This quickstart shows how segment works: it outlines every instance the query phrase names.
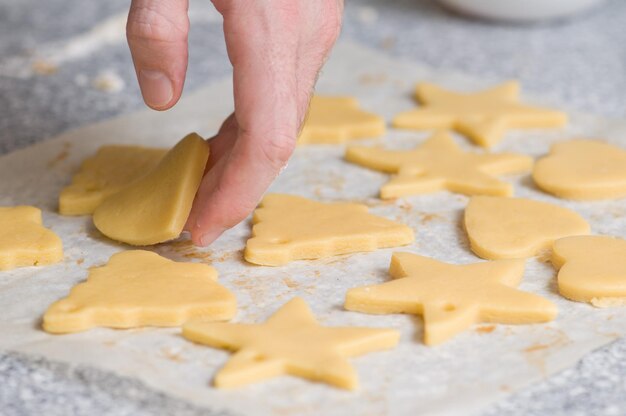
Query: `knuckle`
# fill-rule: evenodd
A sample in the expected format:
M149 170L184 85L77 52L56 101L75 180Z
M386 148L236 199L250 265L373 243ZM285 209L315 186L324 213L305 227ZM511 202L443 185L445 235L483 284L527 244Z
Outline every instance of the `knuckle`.
M126 34L129 41L138 40L146 40L162 42L175 42L186 41L189 28L189 19L185 13L175 13L161 8L153 7L148 4L140 4L131 8L126 29Z

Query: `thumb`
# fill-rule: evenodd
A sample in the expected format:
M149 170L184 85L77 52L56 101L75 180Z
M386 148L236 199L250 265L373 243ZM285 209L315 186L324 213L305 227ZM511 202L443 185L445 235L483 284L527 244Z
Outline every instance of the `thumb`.
M189 23L187 12L188 6L188 0L132 0L127 25L127 38L143 98L146 104L150 107L157 110L164 110L173 106L179 99L182 92L187 66L188 51L187 42Z

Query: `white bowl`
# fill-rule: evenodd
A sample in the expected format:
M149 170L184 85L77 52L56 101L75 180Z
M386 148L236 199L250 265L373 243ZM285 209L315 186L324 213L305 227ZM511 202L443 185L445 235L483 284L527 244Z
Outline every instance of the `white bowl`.
M489 19L510 21L527 22L568 17L588 9L605 1L603 0L438 0L444 5L449 8L461 13Z

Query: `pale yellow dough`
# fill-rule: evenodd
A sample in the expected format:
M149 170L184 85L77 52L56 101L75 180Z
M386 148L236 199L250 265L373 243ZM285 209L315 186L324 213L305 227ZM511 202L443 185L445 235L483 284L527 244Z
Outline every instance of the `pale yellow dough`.
M626 305L626 240L605 236L575 236L557 240L554 244L552 262L558 270L558 282L559 292L565 297L572 300L583 302L588 302L598 307Z
M476 194L506 196L512 195L513 189L511 184L499 180L494 176L530 171L533 161L529 156L511 153L502 153L498 154L465 152L458 147L447 132L438 132L414 150L388 150L372 147L354 146L347 149L345 158L350 162L385 172L398 174L380 189L380 197L384 199L416 194L420 194L445 190L472 195Z
M112 256L106 265L90 269L88 280L75 286L67 297L52 304L43 316L43 329L51 333L66 333L82 331L95 327L130 328L149 326L169 327L182 325L191 318L201 318L207 320L226 320L232 318L236 311L236 301L234 295L227 289L218 283L216 270L209 265L198 263L180 263L169 260L149 251L133 250L118 253Z
M298 139L298 144L331 144L342 143L354 139L379 137L385 133L385 120L379 116L360 109L358 101L350 97L314 96L311 101L307 117Z
M61 261L63 257L62 241L55 233L42 225L42 214L40 209L30 206L17 206L13 207L0 207L0 270L7 270L19 267L47 265Z
M72 183L62 190L59 197L59 212L63 215L83 215L92 214L98 205L107 197L117 192L153 169L166 153L165 149L139 147L137 146L112 145L101 147L96 154L83 162L79 171L72 179Z
M396 330L355 327L321 327L304 300L300 298L294 298L279 309L264 324L216 323L208 323L197 320L188 322L183 328L183 336L192 341L218 348L225 348L236 352L227 363L217 374L214 380L215 387L236 387L281 375L288 374L318 381L322 381L345 389L355 389L358 385L357 374L346 358L395 347L399 340L399 334Z
M465 210L464 223L470 243L472 251L480 257L489 259L524 258L533 256L544 250L550 249L555 240L567 236L588 234L590 230L589 224L578 214L572 210L548 203L528 199L497 197L478 196L471 198Z
M409 244L415 239L412 229L405 225L368 213L368 208L364 205L352 203L322 203L296 196L281 194L268 194L254 213L253 220L252 238L247 241L245 252L245 259L253 264L275 266L301 259L316 259L330 256Z
M524 271L524 261L519 259L491 261L464 265L456 265L444 263L425 257L408 253L393 253L389 273L394 280L385 283L351 289L347 292L345 306L347 310L376 314L386 314L405 313L422 315L424 322L424 344L433 345L442 343L476 323L487 322L514 324L525 324L545 322L555 319L557 308L551 301L534 294L520 291L514 288L521 282Z
M209 154L209 145L199 136L193 132L187 136L168 152L154 169L138 180L107 198L96 208L93 218L95 226L105 235L115 240L134 245L150 245L170 240L178 237L182 231L191 210L192 204L204 173Z
M563 142L553 145L548 156L541 159L537 162L533 171L533 178L538 187L558 197L577 200L588 200L618 198L626 197L626 151L614 146L598 141L580 139Z
M479 145L485 147L490 147L499 142L508 129L536 128L552 128L565 126L567 119L566 114L558 111L524 105L519 102L519 84L514 81L509 81L493 88L475 93L460 93L449 91L429 83L421 83L417 85L415 93L416 99L422 104L419 108L401 113L395 116L392 123L394 127L420 130L425 129L453 129L465 135Z

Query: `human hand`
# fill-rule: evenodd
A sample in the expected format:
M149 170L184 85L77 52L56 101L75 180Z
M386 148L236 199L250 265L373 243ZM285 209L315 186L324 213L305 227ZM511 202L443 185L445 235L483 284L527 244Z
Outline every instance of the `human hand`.
M227 49L233 69L235 111L224 123L216 136L210 139L211 153L206 173L196 197L186 227L196 245L208 245L229 228L239 223L255 208L265 191L286 164L294 149L298 132L305 116L317 75L340 31L343 0L212 0L224 19L224 30ZM127 35L143 97L147 105L158 110L168 109L178 101L182 91L187 64L188 2L184 0L133 0L128 20Z

